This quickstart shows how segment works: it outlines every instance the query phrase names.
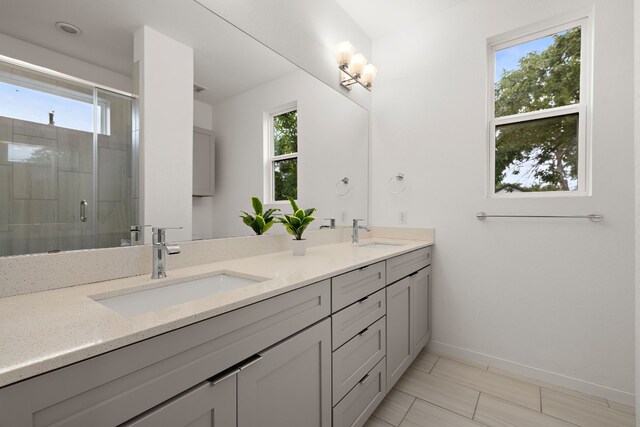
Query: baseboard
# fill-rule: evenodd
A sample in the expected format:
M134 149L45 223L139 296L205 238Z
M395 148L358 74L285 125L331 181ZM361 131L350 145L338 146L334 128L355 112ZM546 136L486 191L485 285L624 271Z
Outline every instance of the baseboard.
M635 395L624 391L578 379L561 374L544 370L471 350L432 340L427 347L430 351L473 363L488 365L500 369L558 386L563 387L616 402L635 407Z

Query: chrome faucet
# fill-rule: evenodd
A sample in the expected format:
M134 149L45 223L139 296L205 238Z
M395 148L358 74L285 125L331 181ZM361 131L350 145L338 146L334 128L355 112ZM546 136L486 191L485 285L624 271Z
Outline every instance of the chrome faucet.
M364 219L353 219L352 241L352 244L355 245L359 244L359 229L363 229L367 231L371 231L370 230L369 228L365 226L359 225L359 221L364 221Z
M330 225L324 225L320 226L320 229L335 229L336 227L336 222L335 218L326 218L324 219L330 222Z
M130 228L130 244L131 246L135 246L143 244L144 233L143 232L145 227L150 227L150 225L131 225Z
M165 263L167 255L179 254L181 251L180 247L176 245L167 245L166 243L165 234L167 229L182 229L182 227L172 228L162 228L152 227L153 237L152 260L153 263L152 279L165 278L166 276L166 268Z

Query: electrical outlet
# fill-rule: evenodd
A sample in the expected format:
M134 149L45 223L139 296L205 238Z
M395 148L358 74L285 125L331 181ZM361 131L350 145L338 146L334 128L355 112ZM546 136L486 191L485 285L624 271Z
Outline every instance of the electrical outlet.
M347 222L347 213L346 211L342 211L341 214L341 219L340 223L342 224L346 224Z
M407 211L401 211L400 214L399 220L400 224L407 224Z

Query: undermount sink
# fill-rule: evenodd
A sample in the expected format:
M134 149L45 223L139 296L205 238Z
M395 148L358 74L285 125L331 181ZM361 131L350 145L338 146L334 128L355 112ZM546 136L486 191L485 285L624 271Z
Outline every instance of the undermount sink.
M378 242L371 242L373 243L369 243L361 244L360 247L375 248L387 248L399 246L402 246L403 244L390 243Z
M269 279L255 279L243 277L227 273L222 273L198 279L185 281L165 286L102 299L98 297L93 299L110 309L128 317L198 299L215 294L240 288Z

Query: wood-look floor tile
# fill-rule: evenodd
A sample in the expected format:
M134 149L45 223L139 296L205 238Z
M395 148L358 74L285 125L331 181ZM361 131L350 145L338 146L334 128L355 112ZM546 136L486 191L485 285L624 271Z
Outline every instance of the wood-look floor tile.
M600 397L587 394L563 387L551 384L515 373L507 371L491 366L489 366L488 370L499 374L509 376L513 378L534 384L548 389L553 390L587 400L593 403L608 407L606 399Z
M441 357L436 364L432 371L432 375L460 384L472 389L484 392L520 405L525 406L534 410L540 410L540 394L539 387L533 384L514 379L514 378Z
M476 427L481 426L481 424L437 406L420 400L416 400L399 427Z
M394 388L387 395L383 401L376 410L373 415L378 418L394 426L398 426L415 400L415 397L402 392Z
M589 402L584 399L579 398L553 390L542 388L542 412L560 419L585 427L622 427L627 426L631 427L635 426L635 417L632 415Z
M532 410L483 393L481 393L474 417L474 420L491 427L575 427L575 425Z
M609 401L609 407L615 410L616 410L632 415L636 416L636 412L635 407L630 406L611 401Z
M371 416L364 425L363 427L393 427L392 425L374 416Z
M438 360L439 356L432 353L427 352L426 350L422 350L422 351L416 358L412 364L411 367L418 370L428 373L430 373L433 368Z
M398 390L447 409L461 415L471 418L473 415L479 394L479 392L447 380L419 371L412 369L408 369L398 382L396 386Z

